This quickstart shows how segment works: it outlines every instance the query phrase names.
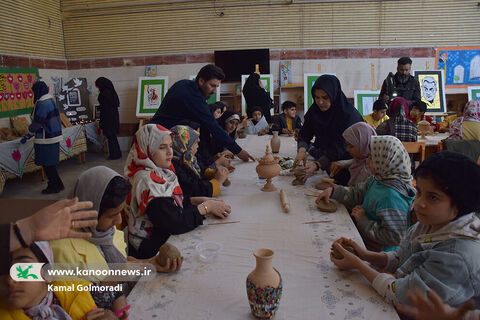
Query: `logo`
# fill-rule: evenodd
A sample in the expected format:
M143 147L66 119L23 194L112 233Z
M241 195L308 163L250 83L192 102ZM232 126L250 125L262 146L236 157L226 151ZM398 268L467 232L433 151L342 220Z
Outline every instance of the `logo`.
M45 264L41 263L15 263L10 269L10 274L11 278L15 281L44 281L41 272L42 266Z

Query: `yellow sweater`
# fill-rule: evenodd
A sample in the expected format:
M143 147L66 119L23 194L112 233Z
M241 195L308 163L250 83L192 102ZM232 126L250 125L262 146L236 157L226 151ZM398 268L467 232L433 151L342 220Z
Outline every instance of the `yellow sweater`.
M365 122L371 125L375 128L377 128L380 124L389 119L390 118L386 115L381 119L377 121L374 120L372 116L374 114L372 113L364 117Z

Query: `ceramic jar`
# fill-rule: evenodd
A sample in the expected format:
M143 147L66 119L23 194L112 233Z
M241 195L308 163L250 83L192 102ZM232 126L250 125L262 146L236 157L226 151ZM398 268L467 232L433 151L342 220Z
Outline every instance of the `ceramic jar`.
M272 153L278 153L280 149L281 140L280 139L278 135L280 133L277 131L273 131L273 136L270 142L271 146Z
M269 146L267 144L266 148L266 152L263 157L258 159L259 163L256 168L256 171L260 177L266 178L266 183L261 190L267 192L275 191L276 187L271 183L272 178L279 175L281 168L278 164L279 160L279 157L275 157L271 154Z
M421 139L422 137L424 139L427 134L431 134L432 133L432 129L429 122L425 120L420 120L417 125L418 131L421 135Z
M248 276L246 282L247 295L252 314L256 317L262 319L269 319L274 316L279 306L283 288L281 275L276 269L272 267L272 259L275 253L271 250L262 248L255 251L254 255L256 259L256 267Z

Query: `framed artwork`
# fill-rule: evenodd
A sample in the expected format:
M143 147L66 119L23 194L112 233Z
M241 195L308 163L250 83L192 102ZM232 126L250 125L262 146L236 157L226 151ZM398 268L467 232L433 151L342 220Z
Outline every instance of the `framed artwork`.
M270 96L273 101L274 97L273 76L272 74L261 74L260 76L260 80L262 81L264 88ZM244 97L242 92L241 98L242 96L242 105L241 103L242 109L242 115L246 115L246 113L247 105ZM249 75L242 75L241 78L241 86L242 90L245 83ZM273 109L271 109L272 113Z
M380 90L354 90L354 103L355 107L363 117L373 112L373 105L375 101L379 99Z
M218 101L220 101L220 90L221 84L217 89L215 94L213 94L206 100L208 104L210 104L214 103ZM196 76L194 75L190 75L189 79L191 80L195 80Z
M84 121L90 120L92 113L90 108L88 87L86 78L73 78L64 83L64 80L68 80L62 78L61 81L62 84L59 93L55 95L56 100L59 110L65 114L70 122L73 124Z
M167 90L168 90L168 77L163 76L161 77L139 77L137 98L136 115L138 117L152 117L156 112L164 98Z
M469 86L468 89L468 101L475 100L480 100L480 86Z
M33 92L30 87L39 79L38 69L34 68L0 67L0 118L26 114L30 114L34 106L33 99Z
M147 65L145 71L145 76L148 77L156 77L157 73L157 66L155 65Z
M283 87L288 86L292 86L292 75L291 64L292 64L291 60L280 60L280 86Z
M306 112L310 107L313 103L313 98L311 92L313 86L315 82L321 75L328 74L335 75L336 77L336 74L330 73L308 73L304 74L304 112Z
M446 111L445 90L444 85L443 70L427 70L423 71L414 71L414 75L420 85L421 96L421 100L427 104L427 112L430 113L434 112L441 113L445 113Z
M469 85L480 85L480 46L466 46L464 47L440 47L436 48L435 69L444 71L445 80L445 85L447 88L460 87L466 87Z

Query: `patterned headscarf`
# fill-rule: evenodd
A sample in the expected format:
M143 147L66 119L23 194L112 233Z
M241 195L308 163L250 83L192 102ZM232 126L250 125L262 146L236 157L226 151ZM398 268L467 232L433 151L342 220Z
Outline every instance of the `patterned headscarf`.
M450 124L450 128L449 132L450 134L449 138L456 140L463 140L463 134L462 129L463 121L471 121L475 122L480 123L480 100L470 100L466 105L464 109L463 116L456 119Z
M172 135L173 149L174 154L173 158L181 162L182 162L200 177L200 173L201 171L199 165L198 165L196 156L191 154L191 150L195 143L199 138L199 133L190 127L182 125L178 125L171 128Z
M367 163L367 159L370 153L370 142L372 136L376 136L376 132L373 127L368 124L364 122L357 122L351 126L346 129L343 134L345 141L354 146L358 148L360 152L359 158L355 158L353 164L349 168L350 175L350 179L347 185L354 185L359 182L362 182L367 176L371 175L371 173Z
M409 155L402 143L399 139L393 136L372 136L370 146L371 158L373 165L375 179L380 181L385 180L396 179L410 185L412 180L411 175L411 164Z
M54 304L53 295L53 291L47 291L47 293L38 305L23 310L28 317L33 320L71 320L71 318L63 308L59 304ZM53 254L51 247L47 241L39 241L34 243L29 247L40 262L54 263Z
M183 193L179 185L174 169L172 165L168 168L161 168L156 166L152 159L152 156L163 142L165 138L172 133L162 126L157 124L148 124L141 127L135 134L134 144L131 149L128 155L124 172L132 185L131 199L127 199L127 203L135 213L138 209L142 215L151 200L158 197L173 197L178 206L183 207Z

